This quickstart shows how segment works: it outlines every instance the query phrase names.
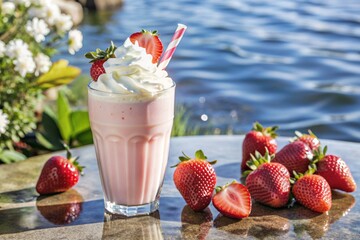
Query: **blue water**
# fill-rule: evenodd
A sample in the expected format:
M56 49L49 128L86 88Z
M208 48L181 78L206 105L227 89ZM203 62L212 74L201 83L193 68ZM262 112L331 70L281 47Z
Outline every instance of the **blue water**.
M70 58L71 63L80 67L87 73L89 66L83 57L84 53L97 47L106 48L111 39L119 45L133 32L143 28L158 30L165 46L169 42L178 22L186 24L188 29L167 70L177 84L177 103L185 104L191 116L191 125L198 125L204 128L217 128L223 132L243 133L249 130L254 121L259 121L265 125L280 125L279 135L292 137L294 130L305 131L310 128L321 138L325 138L360 142L360 0L304 1L228 0L209 0L205 1L189 0L125 0L123 6L111 12L95 13L88 13L80 28L85 36L84 47L76 56Z

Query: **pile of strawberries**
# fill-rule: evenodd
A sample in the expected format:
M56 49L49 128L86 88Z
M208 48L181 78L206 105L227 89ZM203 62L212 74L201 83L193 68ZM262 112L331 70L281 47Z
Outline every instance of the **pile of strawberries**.
M216 161L208 162L206 157L201 150L197 151L194 159L185 155L181 157L173 176L175 185L189 206L195 211L200 211L204 209L212 202L215 208L223 215L234 218L245 218L251 214L252 200L274 208L290 206L296 202L316 212L322 213L330 210L332 203L332 188L348 192L356 191L356 185L349 168L341 157L334 155L327 154L327 146L321 147L319 139L309 130L309 134L303 134L295 132L296 136L290 142L277 152L276 131L278 127L269 127L265 128L256 121L251 131L246 134L242 147L243 152L241 166L241 170L245 185L235 181L222 187L216 187L216 175L212 165Z

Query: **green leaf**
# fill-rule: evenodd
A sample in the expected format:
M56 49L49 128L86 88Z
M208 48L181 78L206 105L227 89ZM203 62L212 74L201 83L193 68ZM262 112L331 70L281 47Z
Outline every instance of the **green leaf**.
M70 118L72 129L72 136L75 136L89 129L90 129L90 123L89 118L88 111L80 110L78 111L74 111L70 113Z
M67 84L69 83L79 75L80 75L81 71L78 67L68 66L68 61L64 60L60 60L56 62L52 64L52 66L48 72L40 76L35 83L38 87L45 89L62 85Z
M70 118L71 110L69 103L63 91L59 91L59 93L57 101L57 106L58 124L59 128L62 138L65 142L69 142L70 139L72 134L72 130Z
M75 139L82 145L86 145L94 143L93 142L93 138L92 134L91 129L87 129L86 131L79 133L76 137L75 135Z
M197 152L196 150L195 157L198 159L203 159L204 160L208 158L204 155L204 154L202 150L198 150Z
M62 138L56 117L55 113L49 108L45 108L45 109L42 116L42 125L44 129L42 133L43 137L53 145L54 149L58 150L63 149Z
M26 159L26 156L19 152L11 150L4 150L0 152L0 159L5 163L9 163L14 162L21 161Z
M41 145L43 147L48 150L53 150L51 151L59 150L47 139L46 138L42 133L38 132L36 132L35 135L37 140Z
M91 59L97 58L96 57L96 52L89 52L85 54L85 57Z

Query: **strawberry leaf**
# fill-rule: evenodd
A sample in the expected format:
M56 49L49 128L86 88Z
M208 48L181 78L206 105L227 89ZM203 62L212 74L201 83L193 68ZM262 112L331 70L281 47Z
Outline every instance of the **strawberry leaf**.
M204 154L202 150L198 150L197 152L196 150L195 157L198 159L206 160L207 158Z
M105 51L98 48L94 51L86 53L85 56L86 58L91 59L90 63L94 62L97 60L106 60L110 58L114 58L115 56L115 54L114 53L117 48L111 40L111 42L110 47L106 48L106 50Z

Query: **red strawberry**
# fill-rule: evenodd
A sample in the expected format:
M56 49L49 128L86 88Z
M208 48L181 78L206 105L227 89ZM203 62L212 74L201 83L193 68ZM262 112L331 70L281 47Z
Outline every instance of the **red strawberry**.
M48 196L44 198L43 196L38 197L36 202L36 206L40 213L45 218L50 222L59 225L68 224L74 221L79 217L82 210L82 202L84 201L81 195L75 190L70 190L66 196L64 194L63 199L67 199L68 203L58 204L54 204L54 199L48 200Z
M310 130L308 130L308 133L310 134L303 134L300 132L299 131L295 131L296 138L292 139L293 143L295 141L301 141L308 145L312 151L317 150L320 145L320 141L314 133Z
M271 162L273 155L269 155L268 150L263 157L259 152L255 152L255 156L252 155L252 160L247 163L252 170L245 171L243 175L247 175L246 180L246 185L248 188L252 198L256 201L268 206L276 208L282 207L286 205L289 199L290 195L290 176L289 172L286 167L281 164L277 163Z
M90 74L93 80L97 81L99 76L104 73L105 73L105 70L103 66L104 62L106 62L109 58L113 58L115 57L114 53L117 48L113 43L112 41L111 44L105 51L98 49L97 48L95 52L89 52L85 54L85 57L91 59L90 63L92 63L90 70Z
M250 170L246 164L247 161L251 159L251 154L254 154L257 150L261 154L265 154L267 148L270 154L274 154L277 149L277 143L275 139L277 135L275 132L279 128L276 126L264 128L260 123L256 122L253 125L253 129L248 133L246 135L242 145L242 156L241 171Z
M98 59L100 60L95 60L92 64L90 70L90 74L93 80L96 81L97 81L99 76L104 73L105 73L105 69L104 69L103 65L106 60L104 59Z
M145 48L147 54L151 54L153 57L152 63L157 63L163 51L163 46L158 34L157 31L151 31L143 30L140 32L133 33L130 37L130 40L134 45L137 40L139 46Z
M198 150L195 154L195 158L191 158L184 154L184 156L180 156L179 158L181 162L172 167L176 167L173 177L174 182L176 187L185 200L188 205L195 211L200 211L206 208L210 204L212 195L215 187L216 181L216 176L215 171L211 164L216 164L216 160L208 163L207 158L201 150Z
M337 156L333 155L326 155L327 147L325 145L323 152L320 147L315 153L314 161L317 165L317 169L316 174L320 175L326 179L332 189L336 189L341 190L347 192L354 192L356 189L356 183L353 178L349 168L343 159Z
M76 185L79 179L79 175L80 175L84 167L79 165L77 161L78 158L72 158L69 150L66 145L67 157L58 156L54 156L49 159L45 164L42 170L39 178L36 185L36 191L40 194L48 194L62 192L66 191Z
M295 174L296 181L292 188L292 192L295 198L299 203L308 208L316 212L320 212L321 213L326 212L331 209L332 201L331 189L327 181L322 176L318 175L313 175L311 171L304 174L306 175L300 174Z
M289 171L291 176L293 176L293 171L295 171L299 173L303 173L307 171L310 161L313 157L313 155L312 151L308 145L301 141L296 141L288 144L284 147L277 153L272 161L272 162L276 163L276 162L281 164L285 166Z
M249 216L251 212L252 203L250 194L247 187L235 181L224 186L220 186L216 187L216 194L213 196L212 201L214 206L219 212L225 216L238 219L245 218Z

